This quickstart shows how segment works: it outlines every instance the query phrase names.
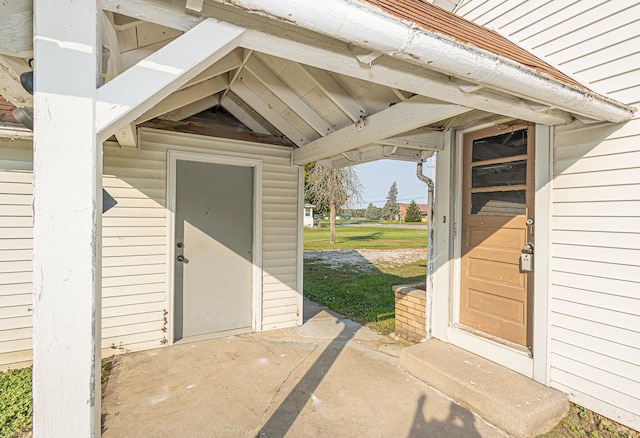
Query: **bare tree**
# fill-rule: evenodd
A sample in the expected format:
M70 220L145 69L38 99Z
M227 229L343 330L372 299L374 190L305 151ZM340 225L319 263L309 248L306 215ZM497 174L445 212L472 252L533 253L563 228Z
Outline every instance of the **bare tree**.
M352 201L359 202L361 199L360 195L362 188L359 179L355 170L351 167L339 168L328 168L316 163L314 167L308 171L308 180L309 184L308 189L309 194L313 199L314 203L328 206L330 214L330 243L335 245L336 239L336 210L344 206L347 202Z

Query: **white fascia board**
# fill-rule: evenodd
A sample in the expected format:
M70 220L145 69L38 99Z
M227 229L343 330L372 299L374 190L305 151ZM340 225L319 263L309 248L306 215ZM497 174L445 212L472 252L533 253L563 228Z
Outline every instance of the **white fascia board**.
M149 56L98 89L97 112L96 126L99 139L104 141L116 132L118 128L133 121L201 72L237 47L244 28L209 18L156 52Z
M592 92L558 81L514 61L419 28L412 24L387 15L373 6L358 2L343 0L325 0L321 2L275 2L271 0L214 0L219 3L232 6L276 20L288 23L376 52L435 71L460 78L517 96L524 96L553 108L558 108L590 118L617 123L626 121L632 118L635 109Z
M316 140L295 150L293 154L294 164L299 165L337 155L371 143L449 118L470 111L470 109L462 106L437 104L421 96L416 96L404 102L392 106L363 120L345 127L327 136Z

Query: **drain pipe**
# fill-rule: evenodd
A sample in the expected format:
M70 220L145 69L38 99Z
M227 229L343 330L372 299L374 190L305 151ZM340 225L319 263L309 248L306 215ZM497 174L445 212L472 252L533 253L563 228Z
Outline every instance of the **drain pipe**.
M423 167L423 162L417 163L417 177L428 186L428 236L427 243L428 247L427 258L426 296L426 307L425 312L426 318L425 322L426 334L425 340L428 341L432 338L432 318L433 296L433 283L434 261L434 250L433 246L434 238L434 229L433 225L434 211L433 201L434 195L434 183L432 179L424 175L422 171Z

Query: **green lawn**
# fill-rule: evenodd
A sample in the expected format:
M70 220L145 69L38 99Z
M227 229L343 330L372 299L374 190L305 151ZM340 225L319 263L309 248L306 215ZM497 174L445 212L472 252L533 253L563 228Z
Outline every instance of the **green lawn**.
M320 250L333 249L331 250L368 248L379 249L410 248L421 248L426 247L427 234L427 230L423 229L413 229L395 228L364 225L360 226L338 226L336 230L336 244L332 245L329 244L329 227L318 229L304 229L304 250Z
M304 269L304 296L344 315L381 333L389 333L395 331L395 304L392 286L402 284L424 282L426 273L425 260L398 266L377 266L372 270L360 270L350 265L338 268L333 268L321 262L305 260ZM311 230L305 229L304 238L304 250L384 249L426 248L427 231L422 229L409 229L367 225L337 227L335 246L329 244L329 229Z

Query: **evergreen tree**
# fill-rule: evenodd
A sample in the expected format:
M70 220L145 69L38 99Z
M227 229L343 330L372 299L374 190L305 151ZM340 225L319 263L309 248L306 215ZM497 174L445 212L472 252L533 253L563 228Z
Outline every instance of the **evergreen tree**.
M420 210L418 206L414 200L412 200L405 214L405 222L421 222L422 219Z
M387 200L385 204L382 209L381 218L387 220L396 220L396 218L399 214L400 211L398 201L397 203L397 198L398 190L395 180L389 190L388 194L386 198Z
M381 212L380 208L370 203L367 208L365 216L367 219L376 220L380 219Z

